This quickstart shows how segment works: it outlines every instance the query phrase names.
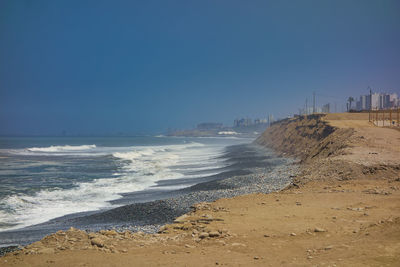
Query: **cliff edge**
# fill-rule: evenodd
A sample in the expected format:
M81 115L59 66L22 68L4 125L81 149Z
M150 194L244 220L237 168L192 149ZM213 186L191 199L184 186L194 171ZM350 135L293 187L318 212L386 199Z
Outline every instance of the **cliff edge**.
M288 119L277 122L267 129L261 136L256 139L255 143L272 148L281 155L299 158L302 167L299 174L294 180L295 185L303 184L312 180L345 180L383 176L389 179L398 177L400 173L400 151L399 132L393 129L374 127L368 123L368 113L364 114L318 114Z
M343 153L343 149L349 146L350 139L355 131L351 128L343 129L334 127L322 119L324 115L317 115L301 116L296 118L284 120L274 124L269 128L259 137L255 141L255 143L269 147L281 154L295 157L301 159L303 162L315 158L328 157L342 153Z

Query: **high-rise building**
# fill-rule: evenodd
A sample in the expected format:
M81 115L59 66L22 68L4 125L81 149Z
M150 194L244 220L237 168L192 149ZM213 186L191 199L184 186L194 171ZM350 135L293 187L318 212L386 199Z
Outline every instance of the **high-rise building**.
M374 109L372 110L381 109L385 109L389 108L398 107L399 101L398 95L395 93L391 94L383 93L372 93L374 94L362 95L361 94L359 101L356 101L356 109L362 111L360 110L365 110Z
M400 105L400 100L397 94L398 93L394 93L390 94L390 101L389 99L391 107L399 107Z

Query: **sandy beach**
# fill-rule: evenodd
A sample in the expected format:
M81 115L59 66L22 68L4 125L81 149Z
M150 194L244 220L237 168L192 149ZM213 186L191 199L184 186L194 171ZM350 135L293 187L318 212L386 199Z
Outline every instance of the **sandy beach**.
M295 157L300 160L300 169L290 185L282 191L268 194L250 194L229 198L223 198L210 203L201 203L194 205L191 212L175 219L174 223L163 226L157 234L108 231L89 233L76 229L60 231L26 247L0 258L0 266L217 266L222 265L231 266L399 266L400 259L400 130L375 127L368 123L368 114L349 114L316 115L284 120L273 125L255 141L260 145L268 146L283 156Z

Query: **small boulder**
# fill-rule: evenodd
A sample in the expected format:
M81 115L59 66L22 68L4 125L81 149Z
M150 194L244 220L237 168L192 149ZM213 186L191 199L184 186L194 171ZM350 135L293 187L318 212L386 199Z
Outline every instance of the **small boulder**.
M209 236L212 237L219 237L220 235L221 234L217 231L211 231L210 233L209 231Z
M174 220L174 223L182 223L186 221L188 217L188 216L189 215L185 214L179 217Z
M100 238L96 237L96 238L91 239L91 244L98 247L104 247L104 240L103 240Z
M209 233L205 232L203 232L199 234L199 238L203 239L209 237Z
M88 234L89 239L92 239L97 237L96 233L91 232L91 233Z
M117 236L118 234L119 233L114 230L109 230L107 231L106 231L102 234L109 237Z
M56 232L56 235L61 236L65 236L66 234L64 231L60 230Z
M322 228L316 227L314 230L314 232L326 232L326 230Z

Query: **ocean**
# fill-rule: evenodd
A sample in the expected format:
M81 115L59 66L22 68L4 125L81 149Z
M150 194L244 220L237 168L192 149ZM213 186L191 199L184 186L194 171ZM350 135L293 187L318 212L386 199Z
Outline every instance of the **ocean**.
M42 224L56 218L67 215L108 210L140 200L126 197L135 192L171 191L195 185L202 177L212 177L228 170L230 163L224 156L227 152L227 147L249 143L252 139L238 138L198 138L137 136L139 137L0 137L0 232L8 233L19 232L23 229ZM0 240L0 246L6 244Z

